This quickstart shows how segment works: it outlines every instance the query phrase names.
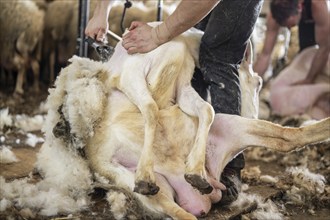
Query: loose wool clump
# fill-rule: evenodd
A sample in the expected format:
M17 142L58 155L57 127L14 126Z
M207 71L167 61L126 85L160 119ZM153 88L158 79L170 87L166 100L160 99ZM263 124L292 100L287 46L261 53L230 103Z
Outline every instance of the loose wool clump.
M88 203L87 199L83 197L79 197L69 196L68 192L65 192L61 187L57 187L52 183L44 180L36 184L29 183L29 178L18 179L11 182L6 182L4 178L0 176L0 183L1 187L0 192L0 208L2 212L11 207L14 206L18 209L29 209L33 212L46 216L51 216L55 215L59 213L70 213L78 211L87 208Z
M324 176L320 174L311 173L308 168L304 167L291 167L286 170L292 177L293 181L293 185L286 191L286 195L288 202L292 204L312 206L311 202L313 197L318 197L322 195L325 191L325 183L326 181Z
M0 128L1 132L3 130L5 126L9 126L8 127L12 126L13 122L12 116L9 113L9 109L7 108L3 109L1 109L0 112Z
M44 141L44 139L40 137L38 137L35 135L31 133L27 133L27 137L26 144L32 147L34 147L39 143L45 142Z
M41 115L36 115L31 117L27 115L23 114L24 115L16 115L14 118L14 123L15 127L19 128L26 132L37 131L41 130L43 123L45 120L45 116Z
M236 208L242 210L249 206L249 205L253 203L256 204L257 208L255 210L248 214L250 219L254 219L273 220L280 220L284 218L282 213L280 213L276 205L270 200L269 199L265 202L260 196L253 194L249 194L242 192L241 194L240 192L238 199L229 206L232 208Z
M107 200L111 206L111 211L115 218L116 219L123 219L126 215L127 206L126 201L126 197L124 193L113 191L111 191L107 193Z
M22 130L23 131L27 132L41 130L43 123L45 120L45 116L41 115L29 116L24 114L12 115L9 113L9 109L5 108L0 110L0 130L2 130L6 127L13 127L13 126Z
M317 193L319 194L324 192L325 184L325 178L323 175L310 172L308 168L306 167L292 167L287 169L287 172L290 172L293 178L294 183L312 193Z
M5 146L1 146L3 147L0 147L0 164L6 164L13 163L19 161L15 155L11 150L10 147Z
M260 176L260 179L262 182L274 184L278 182L280 180L276 177L275 177L268 175L264 175Z

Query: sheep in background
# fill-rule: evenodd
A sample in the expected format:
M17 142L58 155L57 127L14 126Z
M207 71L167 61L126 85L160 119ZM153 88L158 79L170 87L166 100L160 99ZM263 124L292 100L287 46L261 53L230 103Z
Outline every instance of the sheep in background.
M79 5L79 1L53 1L48 4L45 16L44 41L43 39L42 58L43 72L48 73L48 77L49 83L53 83L55 78L55 66L66 66L68 58L75 54L77 45Z
M24 94L23 86L25 79L27 70L31 67L34 75L34 82L33 87L37 92L39 89L39 73L40 69L39 64L40 58L42 33L44 23L43 22L44 14L33 1L29 0L22 1L17 0L5 1L1 2L0 13L0 25L1 29L0 36L0 65L5 69L11 71L18 71L14 93L15 94Z
M31 1L35 2L39 9L44 10L44 12L47 8L48 3L52 1L55 1L53 0L33 0Z
M123 28L128 28L133 21L137 21L150 22L157 20L157 15L158 9L156 1L145 1L141 2L137 1L132 1L132 6L126 10L125 16L123 22ZM121 29L121 21L124 8L124 4L121 2L115 4L112 8L110 12L108 20L109 24L109 29L118 35L121 36L123 33ZM164 2L162 9L162 20L169 16L174 10L178 2ZM114 46L118 42L109 38L109 44Z
M132 6L126 10L125 16L123 22L123 24L124 28L128 28L133 21L138 21L149 22L156 21L157 19L157 14L158 10L157 5L153 2L147 2L145 3L136 1L132 1ZM119 35L122 35L121 25L120 23L122 18L122 14L124 9L124 4L120 3L116 3L112 8L110 12L108 21L109 23L109 29ZM163 19L165 19L175 8L171 9L171 4L167 5L163 5L162 9L163 15Z

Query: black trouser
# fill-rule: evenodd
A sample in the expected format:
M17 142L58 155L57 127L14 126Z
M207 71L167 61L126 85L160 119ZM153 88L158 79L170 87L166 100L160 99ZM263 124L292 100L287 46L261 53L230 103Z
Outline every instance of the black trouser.
M241 97L238 74L238 68L243 58L247 43L250 37L260 12L263 0L222 0L212 11L209 15L202 20L196 27L204 31L204 35L201 41L199 58L200 66L200 70L196 69L192 82L193 86L205 100L207 94L206 90L209 90L211 98L211 103L216 113L223 113L240 115L241 101ZM235 158L239 158L239 161L232 160L227 166L242 168L244 167L244 158L242 153Z
M306 48L312 46L316 45L315 34L315 26L314 22L309 22L311 23L305 22L300 22L299 27L299 45L300 49L299 52L300 52Z

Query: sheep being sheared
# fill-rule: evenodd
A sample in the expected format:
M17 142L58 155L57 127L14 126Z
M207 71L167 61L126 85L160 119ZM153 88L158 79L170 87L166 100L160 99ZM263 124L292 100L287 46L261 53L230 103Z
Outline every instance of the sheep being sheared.
M152 62L167 54L183 56L179 60L185 60L190 57L199 45L198 40L185 44L190 35L183 35L157 49L153 53L136 55L129 59L119 42L110 63L103 64L83 58L72 58L72 63L62 71L56 82L56 87L50 90L50 95L48 99L49 111L44 130L46 134L45 142L38 156L38 168L42 170L46 178L54 179L55 183L65 182L65 186L82 195L85 189L81 189L81 183L88 188L86 178L90 175L79 175L78 168L86 172L97 173L106 178L112 186L121 188L140 200L151 211L169 216L175 219L194 219L198 216L206 215L210 209L212 203L218 202L221 198L221 190L223 186L218 180L225 165L239 152L250 146L262 146L285 152L313 143L323 141L329 138L329 119L301 128L287 128L265 121L224 114L216 114L208 136L205 155L196 155L206 158L205 168L207 168L206 179L213 189L210 194L202 194L186 181L185 177L187 157L191 152L198 129L198 120L182 111L181 107L175 103L179 97L173 97L159 112L151 155L154 165L156 183L160 189L158 193L152 196L146 196L133 192L135 185L135 177L138 161L145 156L142 152L145 134L145 120L138 107L121 91L117 87L120 72L114 70L134 71L130 76L137 76L119 82L128 85L144 83L136 80L142 80L135 74L141 74L136 67L137 63L144 68L160 67L170 61L161 58L161 63ZM176 80L167 76L165 71L150 71L143 80L147 80L151 94L155 85L177 86L177 80L187 77L183 74L179 74ZM242 105L251 105L251 100L243 100ZM186 101L197 101L188 95ZM188 46L190 50L184 49L181 44ZM72 161L81 161L73 166ZM186 83L190 84L190 78L186 78ZM72 172L76 181L71 180ZM245 84L255 88L255 84ZM158 86L160 90L168 88ZM116 61L116 65L109 65ZM176 62L174 65L183 65ZM167 51L163 53L165 47Z
M0 25L1 29L0 36L0 65L5 69L18 72L16 82L14 93L17 94L24 94L23 85L26 78L27 69L31 67L34 75L34 82L33 87L37 92L39 89L39 73L40 69L39 65L41 48L41 44L43 29L43 24L44 12L38 9L38 8L34 2L30 0L21 1L17 0L10 1L2 1L0 9Z

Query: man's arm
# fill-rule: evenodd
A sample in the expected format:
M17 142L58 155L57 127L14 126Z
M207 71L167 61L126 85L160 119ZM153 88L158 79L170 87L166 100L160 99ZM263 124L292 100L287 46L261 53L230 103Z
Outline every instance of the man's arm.
M93 16L88 23L85 29L85 34L90 37L99 41L102 41L106 40L106 36L108 29L108 18L111 7L113 5L114 1L115 0L98 0L97 3Z
M254 65L254 71L256 72L262 77L266 71L269 65L270 65L272 52L276 43L278 34L280 29L280 25L274 20L270 12L267 16L266 28L265 38L263 48L261 52L258 56L256 61Z
M123 36L123 46L127 50L129 54L138 53L143 53L148 52L154 49L160 45L169 41L180 34L192 27L205 17L220 1L218 0L182 0L179 4L175 11L161 24L154 28L151 27L145 23L141 22L134 22L133 21L129 29L131 31Z
M317 74L322 72L326 65L330 51L330 24L329 19L330 15L329 10L329 4L328 6L326 0L312 0L312 13L315 23L315 40L319 47L313 59L310 69L306 78L301 81L295 84L302 84L313 83L317 76Z

